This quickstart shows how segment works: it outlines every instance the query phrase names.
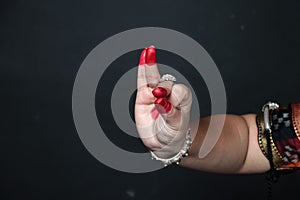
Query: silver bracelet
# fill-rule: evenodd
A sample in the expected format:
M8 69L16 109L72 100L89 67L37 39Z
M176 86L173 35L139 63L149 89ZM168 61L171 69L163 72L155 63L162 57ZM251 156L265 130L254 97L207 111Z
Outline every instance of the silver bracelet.
M188 129L186 135L186 137L184 145L182 149L174 156L170 158L165 159L161 158L160 158L153 153L155 152L150 151L152 158L150 159L156 159L154 160L160 161L165 165L163 166L167 166L173 163L179 164L180 161L183 157L188 156L188 151L191 146L192 142L192 139L190 133L190 129Z
M279 105L276 103L270 101L265 104L264 105L262 108L264 122L265 126L265 130L269 132L270 133L272 132L269 118L269 110L273 110L279 108Z

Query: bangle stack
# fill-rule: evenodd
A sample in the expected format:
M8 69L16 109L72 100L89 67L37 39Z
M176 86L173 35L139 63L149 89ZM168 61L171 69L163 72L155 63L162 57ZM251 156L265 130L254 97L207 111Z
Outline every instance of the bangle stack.
M259 146L262 152L269 161L270 162L271 170L280 171L293 171L300 168L300 139L299 135L300 121L300 104L292 104L286 108L280 108L278 104L272 102L268 102L263 106L262 111L256 118L257 122L258 130L258 140Z
M263 106L261 114L257 116L258 136L258 142L261 150L267 159L269 160L271 168L276 168L276 169L284 164L282 158L277 149L275 144L274 143L272 135L272 130L271 128L272 124L272 120L270 120L270 113L275 109L279 108L279 105L275 103L269 102Z

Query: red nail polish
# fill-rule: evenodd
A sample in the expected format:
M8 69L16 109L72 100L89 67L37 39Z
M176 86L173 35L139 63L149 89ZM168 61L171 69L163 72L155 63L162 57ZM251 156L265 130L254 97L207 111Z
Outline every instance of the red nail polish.
M156 62L156 50L154 46L149 46L151 47L148 47L146 51L147 51L146 56L146 64L151 65L151 64L155 64Z
M171 110L172 106L170 102L165 98L159 98L154 102L155 104L155 106L159 113L165 114L169 112Z
M167 97L167 90L161 87L158 87L152 90L152 95L153 93L154 97L158 98L162 98Z
M156 120L158 118L159 114L159 113L156 108L157 107L154 107L151 112L151 115L154 120Z
M139 65L144 65L146 62L146 57L147 53L146 49L147 51L146 47L142 52L140 56Z

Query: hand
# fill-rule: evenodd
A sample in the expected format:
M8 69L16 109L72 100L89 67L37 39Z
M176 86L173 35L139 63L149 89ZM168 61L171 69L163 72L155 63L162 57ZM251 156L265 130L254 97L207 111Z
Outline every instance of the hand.
M189 127L190 112L192 101L192 95L189 88L182 84L175 84L171 81L165 81L160 83L159 81L161 77L156 62L156 51L154 46L150 46L142 51L139 62L137 82L137 94L135 106L135 119L138 132L144 144L158 156L162 158L167 158L171 157L180 151L185 141L186 132Z

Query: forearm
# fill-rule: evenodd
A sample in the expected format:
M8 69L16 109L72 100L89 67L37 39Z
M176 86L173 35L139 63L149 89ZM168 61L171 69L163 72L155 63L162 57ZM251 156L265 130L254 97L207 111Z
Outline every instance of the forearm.
M222 115L218 115L202 118L198 121L191 124L191 131L194 135L193 143L189 151L189 155L181 160L180 165L186 167L204 171L223 173L255 173L264 172L269 169L269 163L262 153L258 145L257 138L257 128L255 119L256 115L252 114L243 116L231 115L226 115L223 130L216 144L205 158L199 158L199 151L207 132L211 118L217 118Z

